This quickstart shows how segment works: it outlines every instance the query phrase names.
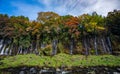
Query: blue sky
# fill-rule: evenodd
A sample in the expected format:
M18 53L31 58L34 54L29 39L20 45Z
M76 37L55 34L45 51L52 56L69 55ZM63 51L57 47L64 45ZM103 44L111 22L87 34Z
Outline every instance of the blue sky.
M13 15L18 16L18 15L22 15L26 16L30 18L30 20L36 20L37 16L37 13L40 12L52 11L58 13L60 15L68 15L66 14L75 15L73 16L81 15L85 13L89 13L90 14L95 11L99 14L105 16L107 15L107 12L112 11L115 9L120 9L120 0L0 0L0 14L7 14L11 16Z

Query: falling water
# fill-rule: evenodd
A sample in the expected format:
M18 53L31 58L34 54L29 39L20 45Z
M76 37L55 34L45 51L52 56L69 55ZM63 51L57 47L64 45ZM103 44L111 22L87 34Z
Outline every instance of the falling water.
M105 46L104 40L101 38L102 46L105 53L107 52Z
M20 48L19 46L17 54L21 53L20 52Z
M6 48L5 53L3 54L8 55L9 48Z
M105 46L108 54L109 52L110 54L110 50L109 45L106 37L105 40Z
M0 45L0 49L1 49L3 45L1 43ZM1 52L0 54L1 56Z
M97 40L95 35L94 43L94 47L96 54L97 56L98 54L97 44Z
M54 39L52 42L52 55L55 55L57 52L57 43L58 41Z
M88 55L88 50L86 40L86 38L84 38L83 41L84 47L86 51L85 54Z
M7 46L4 45L1 52L0 51L0 55L4 55L5 47Z
M73 54L73 42L74 44L73 38L70 42L70 54Z
M45 44L41 43L41 48L45 48Z
M0 40L0 52L1 52L4 46L4 43L3 45L4 40Z
M4 44L3 43L3 40L0 40L0 45Z
M112 48L111 44L110 37L107 37L108 45L110 51L110 55L112 52Z
M0 50L1 48L1 47L4 45L0 44Z
M22 52L22 47L21 45L19 53L22 54L23 50Z

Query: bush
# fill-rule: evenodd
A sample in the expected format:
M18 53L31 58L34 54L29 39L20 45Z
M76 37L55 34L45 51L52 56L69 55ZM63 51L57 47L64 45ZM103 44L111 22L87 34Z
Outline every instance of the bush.
M52 45L48 45L44 48L40 49L41 50L40 53L42 55L50 56L52 52Z

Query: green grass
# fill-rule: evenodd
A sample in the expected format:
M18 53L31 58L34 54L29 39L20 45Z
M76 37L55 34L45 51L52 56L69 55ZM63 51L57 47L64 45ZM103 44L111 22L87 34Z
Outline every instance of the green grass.
M58 67L63 66L63 65L67 67L72 67L74 66L79 67L83 67L98 66L107 66L111 67L120 66L120 56L106 55L101 55L97 56L93 55L87 56L87 57L83 55L74 55L62 54L63 53L56 55L52 57L50 56L38 56L34 54L20 55L13 56L4 58L4 59L0 61L0 63L3 63L0 65L0 69L9 68L21 67L25 66L30 67L34 66L37 67L56 67L54 68Z

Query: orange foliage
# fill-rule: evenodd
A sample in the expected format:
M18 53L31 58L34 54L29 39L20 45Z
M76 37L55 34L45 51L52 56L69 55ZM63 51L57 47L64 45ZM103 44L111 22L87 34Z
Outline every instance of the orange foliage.
M65 26L68 27L69 27L69 33L73 33L77 36L81 33L78 31L79 19L76 17L72 17L70 18L65 22Z
M65 25L66 25L70 27L77 28L75 27L79 24L78 19L77 17L71 17L71 19L70 17L66 23L65 21Z

